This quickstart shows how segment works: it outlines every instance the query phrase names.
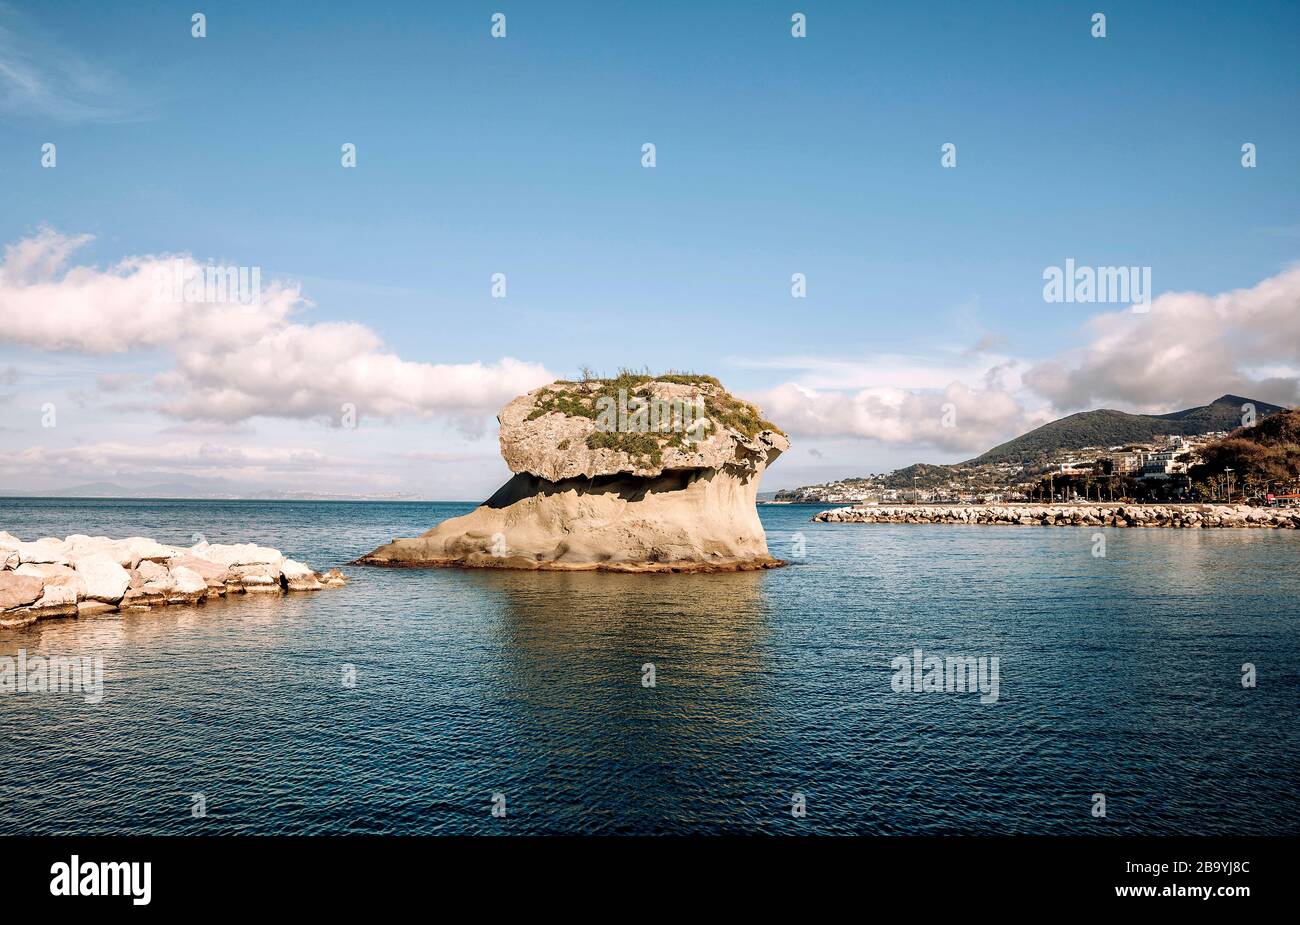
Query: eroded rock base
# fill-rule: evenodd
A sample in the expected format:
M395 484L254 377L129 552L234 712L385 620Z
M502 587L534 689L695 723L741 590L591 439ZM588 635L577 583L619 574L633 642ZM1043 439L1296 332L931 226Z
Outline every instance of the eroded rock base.
M419 537L395 540L353 563L399 567L472 567L542 570L598 570L622 572L711 572L761 570L786 564L770 555L755 503L758 481L748 471L721 469L670 470L652 478L623 474L551 481L526 473L516 474L492 498L467 515L447 520Z

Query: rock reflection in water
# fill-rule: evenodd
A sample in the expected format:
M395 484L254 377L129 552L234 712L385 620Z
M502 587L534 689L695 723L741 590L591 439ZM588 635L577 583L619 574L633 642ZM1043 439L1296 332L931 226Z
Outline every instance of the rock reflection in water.
M757 727L763 723L769 686L768 614L761 573L694 575L616 575L586 572L520 572L471 570L460 574L497 605L495 634L500 654L496 687L508 698L516 727L509 732L510 743L501 756L505 776L513 776L512 766L529 769L532 780L542 761L547 815L557 828L608 831L611 824L656 831L704 812L714 817L726 799L716 790L713 769L735 767L734 753L749 748ZM603 780L601 805L591 805L581 788L594 774ZM655 687L643 686L643 665L654 665ZM609 806L611 788L623 806ZM530 795L519 795L525 809Z

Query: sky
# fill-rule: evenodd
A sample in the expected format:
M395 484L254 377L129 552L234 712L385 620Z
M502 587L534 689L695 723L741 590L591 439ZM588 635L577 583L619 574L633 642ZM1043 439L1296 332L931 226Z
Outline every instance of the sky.
M495 412L514 395L584 368L712 373L790 433L793 448L766 473L765 491L967 457L1063 414L1100 407L1159 413L1204 403L1229 392L1286 405L1300 403L1300 6L1292 2L755 3L224 3L204 7L206 35L194 37L193 2L0 3L0 490L52 490L93 482L479 500L509 476L496 447ZM1151 268L1148 303L1044 300L1045 271L1070 266ZM158 271L180 265L258 268L262 286L259 306L159 298ZM493 274L504 274L505 298L493 297ZM343 145L355 145L355 167L343 167Z

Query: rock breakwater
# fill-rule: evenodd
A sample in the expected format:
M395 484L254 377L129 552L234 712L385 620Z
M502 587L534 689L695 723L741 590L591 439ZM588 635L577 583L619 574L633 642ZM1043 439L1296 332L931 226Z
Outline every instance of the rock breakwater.
M1202 528L1262 528L1291 529L1300 528L1300 509L1264 508L1240 505L1192 504L1126 505L1120 504L1069 504L1047 505L1024 504L1020 505L925 505L859 506L822 511L813 517L813 521L829 523L923 523L989 525Z
M320 575L305 564L286 558L279 550L250 544L227 545L202 543L189 547L168 546L142 536L123 539L74 535L64 539L48 538L27 542L0 530L0 626L18 626L49 618L69 617L182 604L190 605L232 593L311 591L344 586L346 579L336 568Z

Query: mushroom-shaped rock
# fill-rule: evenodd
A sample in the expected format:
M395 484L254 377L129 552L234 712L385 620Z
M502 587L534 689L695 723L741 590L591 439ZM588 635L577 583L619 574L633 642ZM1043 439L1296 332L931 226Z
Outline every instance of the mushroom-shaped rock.
M446 521L418 538L396 540L357 561L365 564L411 566L451 565L538 569L599 569L623 571L714 571L765 568L783 564L769 554L755 502L764 469L790 446L785 435L752 405L730 394L712 377L684 375L653 376L625 374L617 378L555 382L511 401L499 415L501 453L515 476L472 513Z

